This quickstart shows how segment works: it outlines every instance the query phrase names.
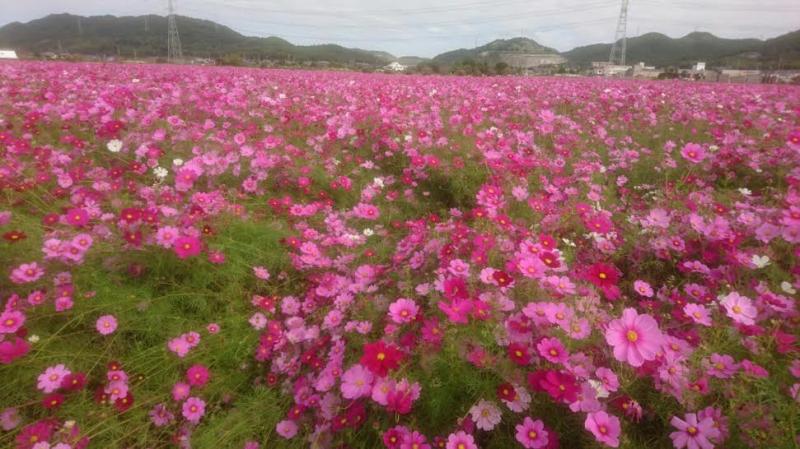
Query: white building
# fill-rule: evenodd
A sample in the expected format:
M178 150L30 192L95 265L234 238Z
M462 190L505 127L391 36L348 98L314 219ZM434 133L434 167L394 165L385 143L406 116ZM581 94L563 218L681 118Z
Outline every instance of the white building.
M698 62L693 66L692 70L695 72L704 72L706 69L706 63L704 62Z
M384 70L389 71L398 72L402 72L406 70L408 66L398 63L400 62L395 61L391 63L384 67Z
M0 49L0 59L6 59L6 60L10 59L14 60L18 59L18 57L15 51L13 50L4 49Z

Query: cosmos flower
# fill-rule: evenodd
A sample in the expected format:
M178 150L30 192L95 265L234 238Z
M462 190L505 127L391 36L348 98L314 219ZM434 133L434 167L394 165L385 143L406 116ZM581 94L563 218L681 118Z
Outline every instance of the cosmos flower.
M619 418L602 411L588 413L585 422L584 427L593 434L597 441L611 447L618 447L621 428Z
M342 382L341 386L342 396L347 399L356 399L371 394L374 377L371 371L359 364L355 364L342 374Z
M713 449L716 445L711 441L720 436L720 432L715 428L714 420L709 417L701 419L694 413L687 413L683 419L673 416L670 422L677 430L669 434L675 449L680 449L684 448L693 449Z
M103 315L97 319L96 324L96 330L102 335L109 335L113 333L117 328L118 324L116 318L112 315Z
M515 425L516 433L515 438L525 449L537 449L546 447L548 444L548 433L544 428L544 423L540 420L533 420L529 417L526 416L522 423Z
M204 416L206 403L202 399L195 397L188 397L182 406L182 414L185 419L190 422L195 424L199 423L200 419Z
M470 408L469 412L478 429L486 431L491 431L501 420L501 410L493 403L485 400L481 400Z
M732 292L721 297L720 303L725 309L728 316L736 322L745 325L753 325L757 316L757 311L750 299L735 292Z
M635 367L641 366L645 361L654 360L663 342L663 336L656 321L649 315L645 314L640 315L634 308L626 308L623 312L622 317L610 322L605 333L606 342L613 347L614 356L618 361L626 362Z

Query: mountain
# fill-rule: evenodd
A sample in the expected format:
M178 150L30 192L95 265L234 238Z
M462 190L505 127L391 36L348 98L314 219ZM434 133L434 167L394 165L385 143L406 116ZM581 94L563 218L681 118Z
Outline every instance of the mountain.
M68 14L55 14L25 23L14 22L0 28L0 47L8 47L30 53L37 53L62 51L76 54L97 55L119 55L123 57L162 57L166 55L167 18L158 15L116 17L107 15L103 16L84 17ZM361 63L380 65L395 58L387 53L347 48L334 44L303 46L296 45L277 37L247 37L227 27L211 21L181 16L176 16L183 53L187 56L216 58L233 54L252 59L268 59L306 61L326 61L336 63Z
M443 65L452 65L467 60L480 60L491 59L502 53L507 52L529 54L538 54L559 55L556 50L542 45L530 39L522 37L508 39L501 39L493 41L485 45L471 49L460 49L451 51L435 56L432 61L435 63Z
M698 61L704 61L712 65L722 65L740 67L771 67L777 60L782 58L787 66L800 62L800 30L765 41L757 39L725 39L706 32L694 32L677 39L658 33L650 33L627 39L626 62L631 63L643 62L660 67L669 66L686 66ZM576 48L561 54L573 65L585 66L594 61L607 61L613 44L595 44Z

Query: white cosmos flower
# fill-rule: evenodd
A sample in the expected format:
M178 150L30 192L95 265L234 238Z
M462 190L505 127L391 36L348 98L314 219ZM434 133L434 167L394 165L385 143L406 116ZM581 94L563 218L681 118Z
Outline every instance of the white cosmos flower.
M370 228L366 228L362 231L364 235L368 237L374 235L374 231Z
M795 288L793 286L790 282L784 281L781 284L781 289L786 293L791 294L795 294L796 292Z
M121 151L123 143L119 140L117 139L113 139L107 143L107 150L113 153L118 153Z
M770 263L770 259L767 255L761 256L757 255L753 255L751 259L752 264L756 266L756 267L760 269L765 267L769 265Z
M161 179L165 178L168 174L169 173L167 169L163 167L157 166L156 167L152 169L154 174L157 178Z
M173 165L177 167L183 166L184 162L182 159L178 158L174 159L173 160Z

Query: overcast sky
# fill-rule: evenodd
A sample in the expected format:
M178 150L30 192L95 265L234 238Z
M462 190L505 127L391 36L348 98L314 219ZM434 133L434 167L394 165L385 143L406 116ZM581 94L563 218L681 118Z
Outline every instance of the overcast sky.
M495 39L522 35L562 51L581 45L613 41L621 0L282 0L175 0L178 14L213 20L247 35L260 36L277 35L297 44L337 43L345 46L387 51L396 55L432 56L448 50L479 45ZM693 31L707 31L723 37L746 37L769 38L800 28L800 0L631 0L628 17L628 37L655 31L677 38ZM112 14L116 15L167 14L167 0L0 0L0 25L14 21L26 22L49 14L65 12L84 15Z

